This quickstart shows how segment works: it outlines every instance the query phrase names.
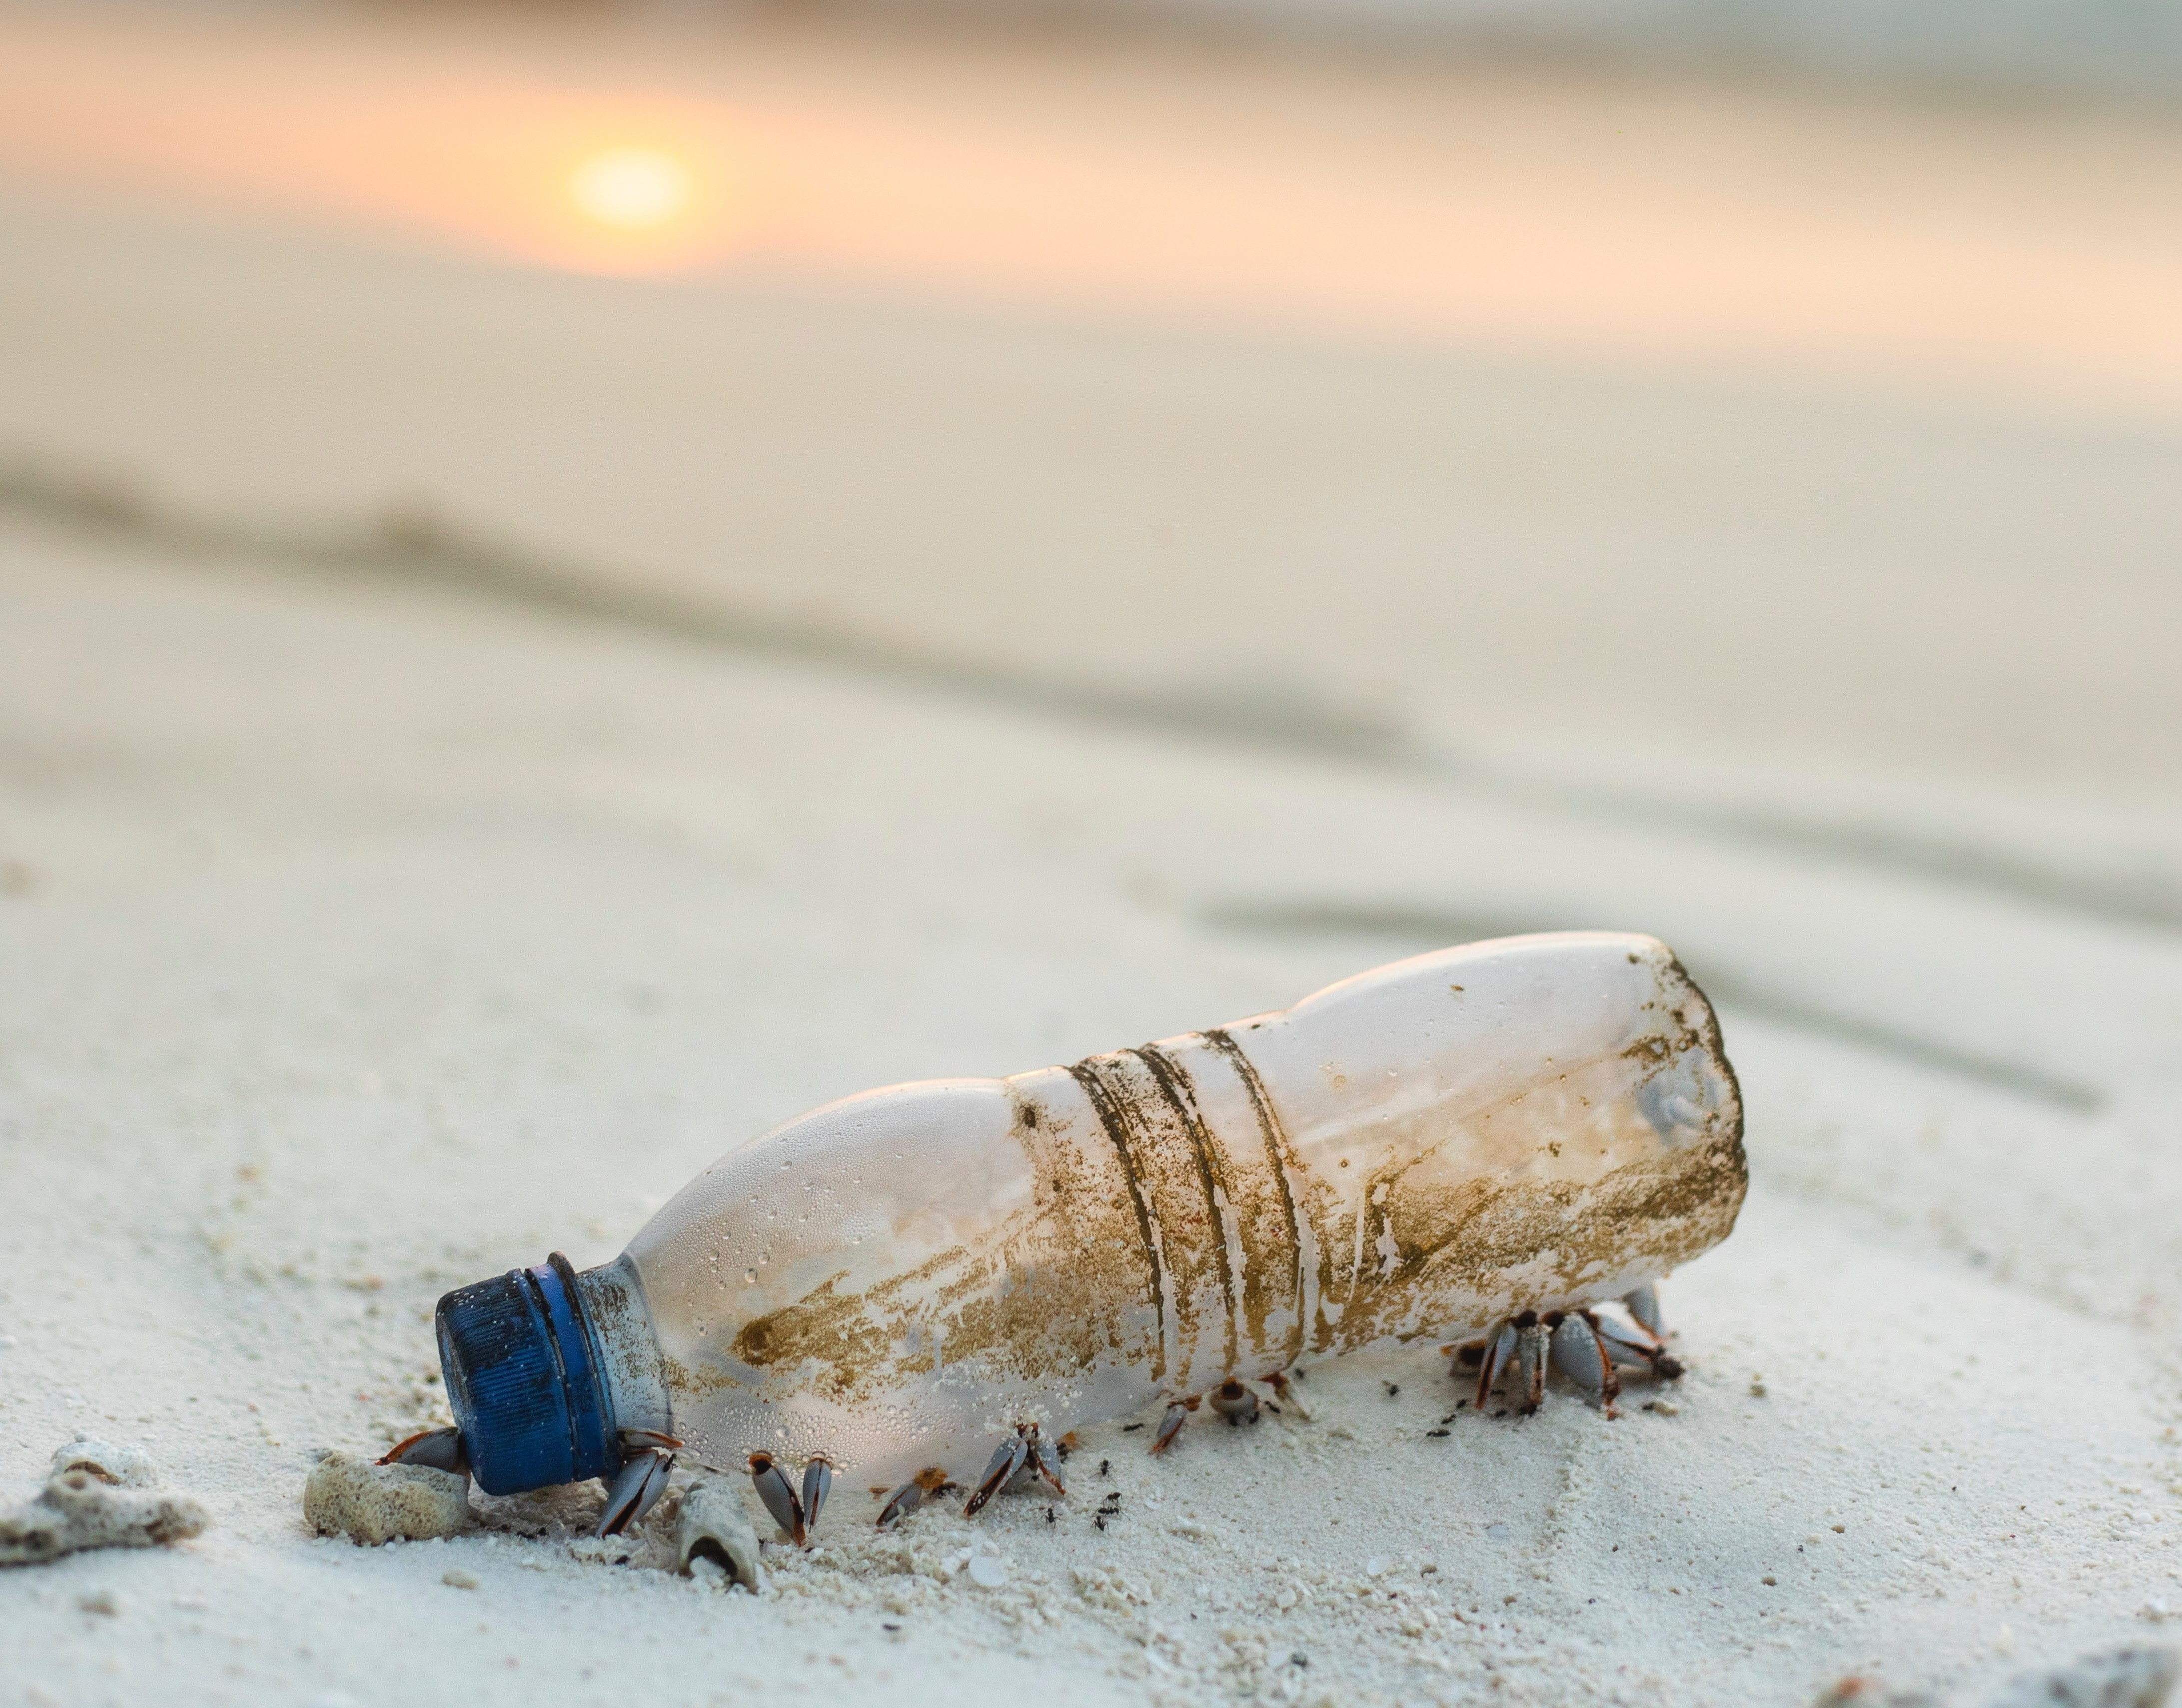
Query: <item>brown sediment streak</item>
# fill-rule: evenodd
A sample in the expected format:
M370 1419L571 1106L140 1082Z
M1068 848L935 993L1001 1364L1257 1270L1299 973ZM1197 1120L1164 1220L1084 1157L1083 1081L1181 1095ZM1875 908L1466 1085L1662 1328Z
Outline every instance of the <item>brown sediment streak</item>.
M1677 958L1670 958L1662 984L1678 984L1694 1003L1697 1014L1692 1024L1686 1020L1706 1059L1715 1068L1725 1083L1728 1105L1735 1110L1735 1137L1737 1147L1741 1145L1742 1108L1739 1078L1727 1056L1714 1005L1703 989L1696 984Z
M1625 1165L1598 1181L1530 1180L1496 1190L1477 1180L1395 1193L1388 1227L1400 1250L1394 1269L1365 1288L1339 1324L1338 1346L1346 1351L1385 1335L1432 1332L1457 1322L1481 1329L1482 1320L1465 1320L1465 1302L1498 1314L1519 1307L1545 1308L1598 1296L1598 1283L1610 1277L1660 1274L1715 1244L1731 1230L1743 1195L1745 1178L1739 1144L1721 1141L1667 1152Z
M1316 1305L1315 1280L1323 1285L1323 1277L1315 1274L1318 1248L1315 1230L1305 1225L1290 1182L1290 1167L1296 1166L1290 1141L1254 1064L1226 1028L1212 1028L1199 1035L1229 1061L1251 1103L1271 1175L1277 1184L1294 1252L1293 1271L1293 1321L1283 1363L1293 1363L1310 1344Z
M1154 1380L1165 1380L1168 1368L1170 1323L1167 1305L1170 1282L1158 1233L1131 1154L1127 1125L1121 1104L1101 1081L1088 1061L1077 1063L1066 1070L1084 1092L1115 1150L1137 1217L1151 1278L1151 1301L1157 1321L1158 1336L1153 1373Z
M1246 1377L1296 1357L1484 1324L1513 1308L1558 1308L1623 1291L1717 1243L1731 1229L1747 1185L1740 1096L1702 994L1670 970L1634 1025L1594 1055L1553 1062L1470 1092L1378 1114L1354 1174L1304 1162L1235 1029L1213 1030L1049 1070L1050 1103L1019 1090L1014 1123L1036 1190L989 1226L902 1272L856 1285L844 1268L761 1318L724 1324L734 1338L662 1364L660 1375L676 1403L720 1391L761 1401L807 1391L844 1407L874 1404L890 1390L938 1379L936 1338L943 1331L950 1369L976 1364L994 1380L1075 1392L1096 1372L1124 1364L1171 1393L1202 1388L1215 1359ZM1686 1061L1697 1114L1665 1122L1642 1089ZM1063 1071L1079 1087L1118 1164L1126 1205L1096 1136L1057 1079ZM1365 1247L1339 1299L1352 1242ZM1132 1212L1140 1245L1127 1246ZM1208 1313L1225 1308L1221 1335Z
M1198 1381L1198 1366L1224 1363L1226 1331L1234 1313L1222 1283L1232 1257L1226 1243L1222 1211L1185 1120L1145 1055L1132 1049L1088 1059L1071 1071L1089 1075L1105 1094L1113 1126L1121 1135L1133 1184L1146 1208L1164 1285L1166 1366L1163 1379L1179 1391L1187 1391Z
M1213 1241L1226 1307L1225 1366L1231 1372L1237 1367L1240 1310L1240 1290L1229 1243L1235 1227L1234 1194L1224 1177L1224 1161L1197 1105L1194 1086L1182 1064L1153 1043L1130 1052L1145 1064L1188 1139L1193 1152L1215 1235Z

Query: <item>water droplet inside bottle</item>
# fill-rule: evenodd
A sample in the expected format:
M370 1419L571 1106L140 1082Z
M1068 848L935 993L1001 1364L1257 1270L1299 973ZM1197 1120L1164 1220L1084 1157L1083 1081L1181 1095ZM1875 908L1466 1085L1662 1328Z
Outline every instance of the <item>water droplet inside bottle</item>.
M755 1285L757 1278L755 1268L747 1268L745 1272L745 1280L746 1285Z

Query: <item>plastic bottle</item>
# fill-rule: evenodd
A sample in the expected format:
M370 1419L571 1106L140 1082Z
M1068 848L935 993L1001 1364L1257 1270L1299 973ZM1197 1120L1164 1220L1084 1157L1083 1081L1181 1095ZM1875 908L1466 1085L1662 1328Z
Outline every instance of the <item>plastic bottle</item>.
M1409 959L1344 981L1282 1012L1014 1078L899 1085L827 1105L731 1149L660 1209L615 1262L578 1275L562 1258L456 1291L440 1303L442 1367L474 1475L493 1494L614 1473L628 1429L677 1437L687 1458L729 1469L758 1450L789 1461L821 1455L850 1481L886 1485L933 1465L966 1473L1017 1423L1062 1430L1394 1336L1478 1330L1506 1313L1619 1296L1713 1244L1731 1230L1745 1188L1739 1096L1708 1002L1656 939L1610 933L1568 933L1490 942Z

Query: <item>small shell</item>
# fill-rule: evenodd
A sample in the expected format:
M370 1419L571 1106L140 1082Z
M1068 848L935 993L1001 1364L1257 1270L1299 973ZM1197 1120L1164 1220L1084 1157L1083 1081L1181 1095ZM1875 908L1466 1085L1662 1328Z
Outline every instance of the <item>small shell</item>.
M1481 1412L1487 1405L1490 1396L1503 1374L1514 1365L1516 1357L1518 1331L1510 1324L1497 1324L1487 1335L1481 1359L1475 1405Z
M814 1528L830 1491L833 1477L831 1463L822 1456L814 1456L806 1463L802 1481L801 1501L806 1529Z
M926 1490L913 1479L888 1494L876 1521L878 1528L885 1528L922 1506L926 1497Z
M1231 1379L1207 1395L1207 1401L1216 1412L1234 1423L1254 1421L1259 1407L1259 1401L1254 1392L1243 1382Z
M761 1452L750 1455L749 1463L753 1485L776 1523L799 1547L805 1544L806 1534L806 1516L798 1495L783 1468L767 1455Z
M640 1522L667 1490L675 1460L670 1452L647 1447L630 1455L609 1487L607 1501L595 1534L602 1538L623 1534Z
M757 1538L738 1490L725 1479L707 1476L694 1483L684 1494L675 1528L675 1550L678 1569L688 1574L693 1560L710 1560L724 1569L732 1581L757 1594L764 1594L765 1582Z
M1553 1363L1576 1385L1592 1393L1600 1393L1606 1386L1610 1363L1600 1355L1600 1336L1580 1314L1570 1313L1553 1329L1552 1351Z
M1030 1450L1027 1439L1020 1434L996 1449L982 1480L965 1506L965 1517L974 1516L999 1492L1025 1468L1029 1462Z
M1037 1425L1032 1424L1026 1431L1028 1454L1024 1473L1042 1479L1056 1495L1066 1496L1066 1490L1061 1473L1062 1455L1055 1444L1044 1439Z
M874 1489L874 1495L885 1494L885 1501L876 1522L879 1528L886 1528L898 1519L918 1509L928 1499L934 1499L956 1489L942 1467L929 1467L890 1493Z
M1553 1363L1577 1385L1597 1395L1609 1418L1614 1417L1614 1403L1622 1393L1611 1350L1598 1318L1589 1311L1570 1312L1555 1324L1552 1332L1551 1351Z

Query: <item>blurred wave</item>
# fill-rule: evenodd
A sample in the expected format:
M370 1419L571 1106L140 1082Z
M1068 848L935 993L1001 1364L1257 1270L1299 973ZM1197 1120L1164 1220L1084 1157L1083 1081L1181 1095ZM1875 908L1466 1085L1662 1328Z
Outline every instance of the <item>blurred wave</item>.
M651 13L690 19L938 21L1003 29L1115 25L1392 52L1438 52L1461 57L1571 59L1610 67L1803 73L1830 80L1922 85L1968 91L2066 93L2182 104L2182 0L80 0L58 9L125 14L130 11L473 13L485 21Z
M1579 57L1612 63L1705 69L1784 68L1849 79L2182 100L2182 0L871 0L856 6L907 17L941 9L997 19L1110 19L1380 45ZM801 0L796 10L817 9L827 0Z

